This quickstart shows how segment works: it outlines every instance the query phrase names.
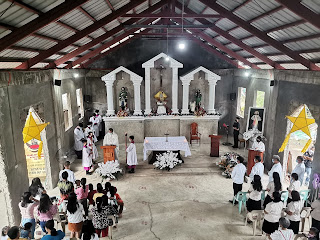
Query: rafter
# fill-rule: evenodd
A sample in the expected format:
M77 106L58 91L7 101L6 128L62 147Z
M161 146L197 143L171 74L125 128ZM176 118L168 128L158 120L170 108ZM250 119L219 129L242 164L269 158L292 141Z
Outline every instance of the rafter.
M54 62L56 66L57 66L76 56L100 43L117 33L123 30L125 26L120 25L111 30L95 39L88 43L82 46L63 57L58 59ZM144 11L142 12L145 13L151 13L157 10L166 4L166 2L165 1L161 1L152 6ZM130 19L125 22L127 24L133 24L139 20L137 19ZM54 66L49 66L52 67Z
M293 59L302 64L308 68L312 70L320 70L320 67L319 67L310 61L302 57L281 43L270 37L265 33L259 30L248 23L242 19L232 13L229 12L229 11L218 4L209 0L198 0L200 1L205 4L206 4L211 8L231 21L240 26L247 31L264 41L273 47L284 53Z
M114 20L118 17L121 16L129 11L133 8L138 6L146 0L134 0L136 1L131 1L131 2L103 18L93 24L78 32L66 39L62 41L58 44L52 47L45 52L42 53L30 59L17 67L16 69L27 69L39 62L49 57L59 51L60 51L71 44L77 41L95 31L105 25Z
M246 5L252 1L253 0L247 0L245 1L233 9L232 12L234 12L238 10Z
M115 11L114 7L112 5L109 0L104 0L108 3L107 4L113 13ZM117 19L120 24L123 22L119 19L119 16Z
M320 15L318 14L317 14L303 5L301 4L301 0L275 0L299 16L313 25L319 29L320 29L320 20L319 22Z
M39 17L33 20L19 28L15 30L8 35L0 39L0 51L1 51L13 45L24 38L42 28L50 23L55 21L64 15L68 13L77 7L78 7L89 0L76 0L78 1L70 0L66 0L66 1L62 3L56 7L52 9L45 14L40 15Z
M175 14L169 13L163 12L165 13L151 14L126 14L122 17L139 18L169 18L167 19L174 18L182 18L182 15L180 14ZM218 14L185 14L184 13L183 18L219 18L222 17Z
M281 66L262 54L258 52L249 46L245 44L241 41L231 35L227 32L223 30L216 26L212 26L214 27L209 28L218 34L218 36L221 36L225 38L248 52L252 54L256 57L260 59L270 65L277 69L284 69ZM209 23L208 22L207 20L203 19L197 19L200 23L205 24ZM187 13L192 13L193 11L188 8L184 10ZM180 10L181 5L177 5Z

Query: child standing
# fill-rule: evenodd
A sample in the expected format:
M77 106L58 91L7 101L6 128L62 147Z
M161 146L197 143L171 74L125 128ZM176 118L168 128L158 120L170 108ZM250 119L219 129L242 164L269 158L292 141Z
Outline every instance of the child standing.
M84 140L82 141L84 146L83 145L82 160L82 166L84 167L84 171L85 169L87 175L88 175L92 174L89 172L92 165L92 158L93 158L91 149L87 146L87 140Z
M127 164L129 169L130 169L129 173L133 173L135 172L135 168L137 164L137 160L136 147L134 143L134 136L130 136L129 138L130 144L127 148L126 151L128 153L127 156Z

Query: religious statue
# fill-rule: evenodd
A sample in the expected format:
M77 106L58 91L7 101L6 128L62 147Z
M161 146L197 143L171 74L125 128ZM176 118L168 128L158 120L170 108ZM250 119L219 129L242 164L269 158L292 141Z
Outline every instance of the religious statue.
M127 107L127 101L128 97L127 94L128 96L126 89L125 91L125 87L122 87L120 92L119 95L119 105L122 110L125 110Z
M157 113L158 115L167 114L166 107L167 101L164 100L168 97L167 96L163 91L159 91L154 97L157 101Z
M202 95L200 90L197 90L195 94L196 102L196 104L195 111L199 111L201 107L201 105Z

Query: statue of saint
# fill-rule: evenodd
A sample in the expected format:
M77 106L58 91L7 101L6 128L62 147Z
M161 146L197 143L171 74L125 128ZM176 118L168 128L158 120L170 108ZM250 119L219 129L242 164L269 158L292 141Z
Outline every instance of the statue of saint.
M128 97L127 94L128 96L126 89L125 91L125 87L122 87L120 92L119 95L119 105L122 110L128 109L127 108L127 101Z
M201 105L202 95L200 90L197 90L195 94L196 102L195 111L199 111L201 107Z
M157 98L157 113L158 115L167 114L166 107L167 102L164 100L168 97L167 96L163 91L159 91L154 97L156 100Z

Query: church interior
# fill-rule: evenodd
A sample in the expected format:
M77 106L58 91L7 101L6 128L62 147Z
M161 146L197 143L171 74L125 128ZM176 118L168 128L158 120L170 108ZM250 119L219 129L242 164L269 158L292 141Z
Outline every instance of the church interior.
M13 239L14 226L20 227L19 233L22 238L25 220L30 218L33 225L29 239L51 238L57 240L51 230L46 234L48 220L41 220L41 210L35 210L28 218L22 213L21 196L30 191L35 178L40 178L42 192L28 199L27 204L41 208L42 195L48 195L58 210L53 217L55 229L61 230L65 239L72 239L72 231L83 235L85 223L92 221L97 232L94 212L102 195L108 196L107 206L118 211L109 221L107 236L100 235L104 239L279 239L275 234L289 234L282 239L319 239L320 221L320 162L317 157L320 151L320 142L316 141L320 119L320 0L47 0L0 0L0 199L1 207L0 229L9 225L9 233L2 231L2 240ZM69 230L81 222L73 223L68 207L73 194L80 190L85 177L84 189L89 183L100 194L96 185L109 183L113 186L90 204L89 197L79 198L76 206L83 206L82 231ZM283 205L272 218L269 210L277 205L277 192ZM61 176L69 166L74 175L74 182ZM64 193L60 185L72 182L72 192ZM258 202L259 207L252 210L252 202ZM120 198L113 204L113 193ZM253 199L253 192L258 192L258 199ZM84 210L89 203L89 216ZM260 173L253 171L258 171L258 162L262 167ZM299 183L299 188L293 188L295 181ZM310 232L318 230L314 238ZM279 190L277 182L278 177L281 181ZM255 184L257 178L262 188ZM299 201L293 198L298 193Z

